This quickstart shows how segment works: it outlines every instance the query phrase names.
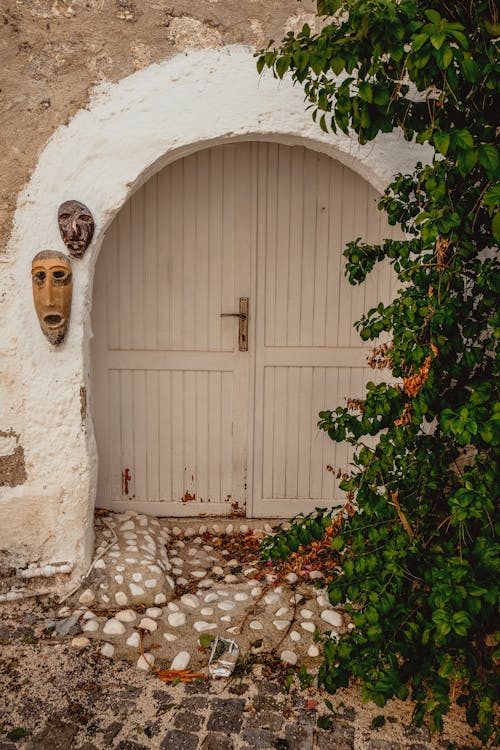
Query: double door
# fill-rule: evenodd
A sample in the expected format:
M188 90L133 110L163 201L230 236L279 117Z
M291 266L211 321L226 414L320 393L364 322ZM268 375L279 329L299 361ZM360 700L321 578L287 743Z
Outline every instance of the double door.
M151 178L124 206L109 229L95 271L93 313L93 414L99 457L98 505L171 516L212 515L286 516L343 501L333 469L349 467L350 451L348 445L336 445L317 429L318 411L362 394L365 381L375 378L352 324L366 310L392 294L389 270L382 267L363 287L350 287L343 275L343 246L357 235L375 241L391 233L376 208L377 194L362 178L329 157L304 148L261 142L246 142L213 147L176 161Z

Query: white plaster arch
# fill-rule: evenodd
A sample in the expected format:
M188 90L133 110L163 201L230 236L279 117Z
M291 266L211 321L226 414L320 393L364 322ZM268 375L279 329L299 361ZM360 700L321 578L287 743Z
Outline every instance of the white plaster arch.
M410 170L418 159L426 158L425 149L406 143L399 134L386 135L363 147L349 137L323 133L304 110L303 91L287 80L279 82L269 74L257 76L252 50L239 46L186 52L149 67L113 84L105 83L96 90L88 106L78 112L67 125L60 126L42 152L31 179L19 198L10 250L16 299L14 312L23 334L16 339L24 411L23 440L28 478L27 484L10 491L12 528L25 525L26 498L42 503L52 524L45 529L46 538L39 551L31 540L31 558L42 563L70 563L79 574L90 560L92 540L92 514L95 495L97 458L92 428L88 419L85 428L81 423L80 387L88 388L90 371L89 351L93 269L108 225L132 192L165 165L192 151L227 140L276 140L289 144L298 143L326 153L354 169L380 191L396 172ZM58 204L73 197L89 205L97 223L93 242L82 260L72 261L74 282L71 324L64 344L52 348L40 332L31 299L30 265L34 253L47 248L64 250L56 222Z

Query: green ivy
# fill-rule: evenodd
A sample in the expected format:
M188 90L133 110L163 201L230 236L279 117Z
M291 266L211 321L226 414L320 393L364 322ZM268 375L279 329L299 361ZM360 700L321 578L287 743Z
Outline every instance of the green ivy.
M362 685L364 699L382 706L391 696L415 701L415 720L439 730L453 696L466 708L467 718L484 742L494 741L494 700L497 693L498 631L496 635L500 575L497 502L499 447L498 357L500 284L495 244L500 238L500 165L497 130L500 84L498 54L499 23L496 6L488 0L317 0L318 14L326 16L320 32L314 34L308 25L256 54L259 73L268 66L279 79L287 74L302 87L314 120L325 131L355 133L362 144L398 128L407 140L429 145L434 152L430 163L418 163L411 174L397 175L386 189L378 205L406 237L373 245L354 238L345 249L347 280L360 285L380 261L388 260L402 285L392 303L371 308L356 325L362 341L374 341L375 353L388 368L387 383L368 384L362 404L321 411L319 425L335 441L349 441L356 449L352 473L340 485L353 498L358 512L346 517L331 552L342 559L342 570L329 581L330 602L344 605L356 627L338 641L326 640L319 681L332 693L355 677ZM321 534L331 515L318 511L266 543L265 553L281 559ZM378 436L372 448L363 444L366 435ZM380 335L391 341L381 348Z

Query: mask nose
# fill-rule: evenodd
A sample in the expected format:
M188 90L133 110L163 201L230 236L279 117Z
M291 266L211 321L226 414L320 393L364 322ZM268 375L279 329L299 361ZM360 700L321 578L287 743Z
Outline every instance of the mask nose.
M77 218L78 217L74 216L71 221L71 231L72 237L76 237L78 234L77 222Z

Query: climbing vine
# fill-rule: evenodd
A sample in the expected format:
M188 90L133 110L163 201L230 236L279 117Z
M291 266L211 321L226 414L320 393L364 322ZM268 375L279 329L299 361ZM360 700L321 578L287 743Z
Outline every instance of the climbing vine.
M320 32L313 33L307 25L256 54L259 73L267 66L279 78L288 75L303 88L313 118L323 130L356 135L361 144L398 128L407 140L427 145L429 157L416 164L413 173L396 176L379 201L391 224L400 226L406 239L389 239L375 246L354 238L345 249L346 274L351 284L361 284L380 261L389 262L402 285L393 301L368 311L356 325L362 340L374 342L371 366L386 369L385 383L368 384L364 398L321 412L319 425L335 442L347 441L355 447L354 464L340 485L348 494L350 510L332 541L332 553L342 561L328 579L330 602L344 605L355 627L337 641L327 639L319 679L330 693L357 677L365 699L382 706L392 696L415 701L415 721L427 720L438 731L453 699L466 708L467 717L485 743L493 738L498 646L496 617L500 578L497 535L496 490L498 483L499 420L497 343L500 331L497 305L500 289L495 245L500 236L500 195L497 132L499 82L498 39L500 30L496 5L490 0L317 0L318 14L324 17ZM328 514L320 512L295 523L264 549L272 557L284 556L328 528ZM369 445L366 436L377 436Z

